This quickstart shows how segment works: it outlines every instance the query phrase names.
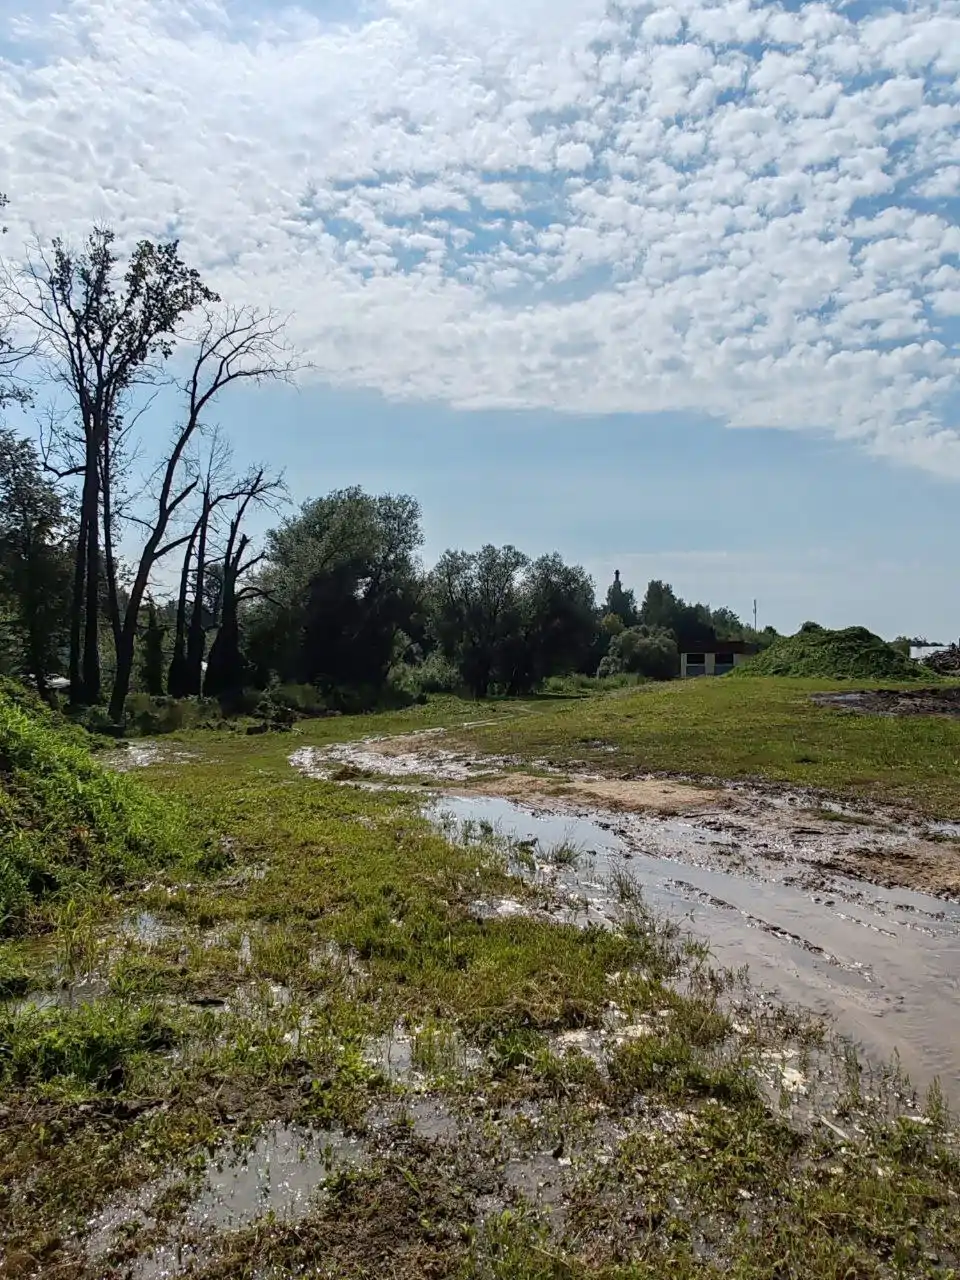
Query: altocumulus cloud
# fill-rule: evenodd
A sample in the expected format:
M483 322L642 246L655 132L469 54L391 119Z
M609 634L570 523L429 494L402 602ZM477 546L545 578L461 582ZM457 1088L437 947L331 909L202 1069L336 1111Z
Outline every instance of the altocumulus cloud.
M12 236L82 235L94 217L112 220L127 236L173 234L223 292L293 313L294 333L325 380L466 407L548 407L594 413L670 410L715 415L733 426L809 429L852 438L876 453L960 476L958 335L960 331L960 2L876 4L585 0L318 0L287 8L262 0L0 0L0 183L13 196Z

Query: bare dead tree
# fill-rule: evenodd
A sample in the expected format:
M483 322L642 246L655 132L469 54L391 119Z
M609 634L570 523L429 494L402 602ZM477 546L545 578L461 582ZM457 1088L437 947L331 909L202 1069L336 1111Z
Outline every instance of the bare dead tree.
M240 647L239 608L241 601L257 589L252 587L248 590L238 588L239 581L266 557L264 552L247 556L251 540L241 529L243 519L251 502L256 501L265 481L263 469L257 473L256 483L240 502L231 523L223 563L219 627L210 652L203 693L211 697L223 697L234 693L242 686L243 666Z
M200 477L193 468L185 467L191 442L202 428L203 415L226 387L239 382L260 383L289 377L296 365L284 342L282 323L271 313L264 314L251 309L227 308L216 310L208 309L195 339L195 352L192 369L183 387L187 401L185 420L174 434L166 462L162 465L158 501L130 590L117 653L117 669L110 702L110 715L120 721L132 674L139 613L154 566L171 551L190 542L191 531L168 538L171 522L200 484Z
M156 381L173 350L183 318L202 302L211 303L218 298L179 257L177 242L158 244L142 239L133 250L120 283L117 279L120 263L114 248L115 233L105 227L95 227L78 255L57 238L48 252L39 243L15 283L18 317L32 328L47 374L66 391L75 410L82 438L82 492L75 558L70 637L71 700L75 702L97 702L102 694L99 643L100 596L102 583L100 522L104 480L103 454L113 432L122 429L130 393L137 386Z
M205 459L196 464L202 479L200 510L189 533L180 575L174 634L174 649L168 673L168 691L172 696L183 697L199 693L202 680L202 652L197 662L196 680L189 679L187 647L188 603L195 551L199 540L201 547L198 559L199 591L194 594L195 603L198 595L202 598L206 543L211 516L221 503L232 499L236 495L232 492L234 480L231 470L231 449L218 426L211 433Z
M218 515L225 505L249 494L257 503L268 503L283 496L282 478L265 478L261 469L252 469L239 479L232 470L232 450L218 429L212 433L206 457L200 466L203 478L199 512L188 537L180 575L174 636L174 649L168 673L168 690L172 696L182 697L201 694L207 630L218 620L218 609L207 609L208 576L222 561L222 554L214 546L219 536Z

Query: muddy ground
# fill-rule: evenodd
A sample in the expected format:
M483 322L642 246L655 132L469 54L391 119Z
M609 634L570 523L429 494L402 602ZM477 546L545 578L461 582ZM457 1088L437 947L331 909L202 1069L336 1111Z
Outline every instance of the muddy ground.
M563 888L580 902L580 923L616 924L619 879L628 875L651 906L683 922L726 967L747 969L758 987L831 1019L877 1061L897 1053L914 1082L926 1085L937 1076L951 1095L960 1094L960 1042L956 1012L960 988L960 829L877 810L859 812L806 793L650 777L612 777L559 771L546 765L447 750L440 732L296 751L291 760L303 772L356 784L423 787L430 816L463 831L492 830L534 852L529 874ZM483 910L509 914L518 904L484 904Z
M884 689L812 694L812 701L820 705L855 713L891 716L930 715L960 717L960 687L949 687L941 689L927 687L918 689L902 690Z
M955 1023L960 905L950 895L955 832L886 813L853 813L811 795L660 777L616 776L616 751L591 742L609 773L453 751L442 732L294 750L272 738L263 752L219 742L216 756L148 743L118 755L115 767L144 767L214 821L209 828L224 858L198 878L193 863L84 912L62 911L53 944L29 950L29 984L0 1006L0 1067L11 1064L0 1112L0 1279L108 1280L395 1277L400 1280L580 1280L598 1276L723 1280L723 1276L948 1280L960 1274L960 1138L937 1090L922 1098L884 1061L898 1047L917 1087L939 1075L949 1102L960 1097ZM870 1052L859 1056L781 998L823 1014ZM752 984L716 964L749 967ZM923 875L944 897L919 892Z

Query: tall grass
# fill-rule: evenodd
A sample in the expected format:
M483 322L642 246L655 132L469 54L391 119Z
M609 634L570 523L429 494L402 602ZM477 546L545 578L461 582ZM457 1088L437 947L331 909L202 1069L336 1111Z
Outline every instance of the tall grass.
M144 790L134 779L109 773L94 761L72 732L63 732L52 719L36 716L0 692L0 934L23 931L38 904L77 896L144 876L196 850L181 810Z

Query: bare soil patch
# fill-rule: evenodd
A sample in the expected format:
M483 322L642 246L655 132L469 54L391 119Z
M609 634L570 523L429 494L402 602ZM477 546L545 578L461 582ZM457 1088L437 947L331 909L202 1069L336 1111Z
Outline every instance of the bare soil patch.
M922 841L894 848L876 849L868 848L849 851L836 865L836 870L887 888L905 888L935 896L960 900L960 848L953 844Z
M562 798L602 803L606 809L625 812L652 812L665 817L688 813L729 803L729 798L720 791L659 778L617 779L570 776L558 780L525 773L511 773L500 776L479 779L457 789L467 793L493 795L535 803L539 800Z
M906 690L883 689L821 693L812 695L812 701L818 704L853 713L889 716L908 716L915 715L960 717L960 687L946 687L941 689L928 687Z

